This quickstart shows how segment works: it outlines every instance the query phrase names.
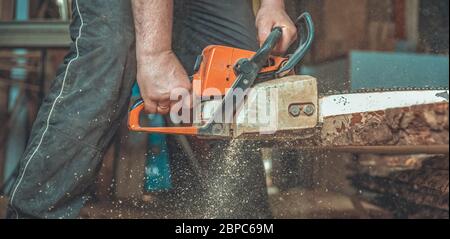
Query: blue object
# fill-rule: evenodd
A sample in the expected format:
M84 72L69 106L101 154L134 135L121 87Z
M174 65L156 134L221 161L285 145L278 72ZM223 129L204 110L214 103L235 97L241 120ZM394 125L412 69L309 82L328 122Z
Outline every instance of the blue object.
M385 53L373 52L353 51L350 55L350 59L351 89L360 89L404 87L448 87L449 81L449 56L419 54L403 53Z
M148 147L149 147L147 159L145 167L145 175L144 190L147 192L163 191L168 190L172 187L169 160L169 156L166 135L160 134L148 134ZM150 115L149 117L151 122L149 126L156 127L161 127L165 126L165 122L163 116L159 115Z
M144 192L155 192L166 191L172 188L170 167L169 160L169 153L167 143L167 136L162 134L148 134L148 153L145 165L144 188ZM163 116L159 115L148 115L151 127L164 127L166 123ZM135 84L132 90L132 94L133 98L140 97L140 93L139 88L137 84Z

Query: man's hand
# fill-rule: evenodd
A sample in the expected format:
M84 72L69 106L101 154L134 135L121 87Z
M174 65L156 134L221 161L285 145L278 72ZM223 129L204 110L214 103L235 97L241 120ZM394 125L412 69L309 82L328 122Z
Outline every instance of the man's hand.
M173 0L132 0L133 12L136 35L137 78L138 83L145 106L145 111L148 113L169 114L170 108L177 101L170 101L171 94L186 96L183 98L185 105L188 105L190 97L188 97L183 92L189 92L191 85L187 74L178 59L172 51L172 41L173 9Z
M180 62L173 52L166 51L139 61L137 69L137 81L141 91L141 95L144 101L145 107L145 111L150 114L154 113L163 114L169 114L170 108L175 102L170 100L171 94L178 95L185 95L184 92L189 92L192 87L187 74ZM182 99L185 106L189 108L190 102L190 97L186 97Z
M283 31L282 39L275 49L273 53L280 55L285 53L288 49L291 44L296 40L297 36L297 30L295 25L288 15L285 10L284 0L263 0L259 11L256 18L256 26L258 30L258 37L261 46L269 35L273 28L277 27L281 27Z

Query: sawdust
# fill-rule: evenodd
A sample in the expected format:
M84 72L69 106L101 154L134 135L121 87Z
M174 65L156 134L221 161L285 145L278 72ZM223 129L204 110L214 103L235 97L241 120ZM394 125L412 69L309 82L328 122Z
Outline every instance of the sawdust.
M224 157L223 162L219 164L215 171L219 174L213 175L211 182L210 180L207 185L204 218L215 218L222 217L223 212L233 214L235 209L230 203L230 199L236 196L233 192L235 188L242 185L237 185L235 179L240 175L240 169L238 161L236 158L239 150L244 142L234 139L229 144L221 156Z
M225 148L216 155L213 172L210 176L206 186L206 196L204 202L203 218L257 218L264 217L264 204L261 196L261 192L265 192L266 188L260 184L265 185L264 171L260 157L258 157L260 150L258 145L244 140L233 139ZM261 174L257 173L261 170Z

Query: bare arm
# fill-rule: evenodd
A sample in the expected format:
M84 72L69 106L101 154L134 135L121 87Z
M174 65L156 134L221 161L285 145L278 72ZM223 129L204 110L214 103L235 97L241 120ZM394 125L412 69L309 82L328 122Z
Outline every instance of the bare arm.
M132 0L135 28L136 33L137 55L138 60L163 52L171 51L173 16L173 0Z
M141 91L141 95L144 100L146 113L154 113L165 114L169 113L169 107L175 103L170 101L170 94L176 91L183 90L190 91L191 85L186 72L176 56L172 51L173 5L173 0L132 0L133 12L135 25L136 39L137 75L137 81Z

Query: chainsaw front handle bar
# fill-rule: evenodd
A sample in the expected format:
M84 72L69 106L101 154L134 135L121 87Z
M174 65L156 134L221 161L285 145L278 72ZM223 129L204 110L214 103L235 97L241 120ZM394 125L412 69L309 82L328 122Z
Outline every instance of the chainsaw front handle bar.
M197 135L199 131L198 127L142 127L140 123L140 116L144 109L144 103L143 99L138 99L131 108L129 113L128 120L128 128L132 131L151 133L171 134L184 135Z
M276 72L277 77L282 77L293 70L299 63L304 57L311 47L314 39L315 34L315 30L313 21L311 15L307 12L305 12L297 19L296 24L298 28L299 34L299 46L293 54L289 56L289 60Z

